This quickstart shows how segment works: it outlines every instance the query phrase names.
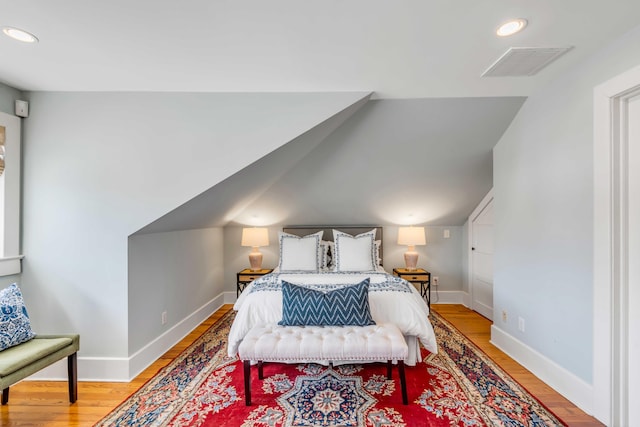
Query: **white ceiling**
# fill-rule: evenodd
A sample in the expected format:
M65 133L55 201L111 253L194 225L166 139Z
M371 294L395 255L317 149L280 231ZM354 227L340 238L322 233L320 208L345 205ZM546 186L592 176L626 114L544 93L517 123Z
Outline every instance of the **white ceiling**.
M0 36L0 81L22 90L65 91L257 91L375 91L378 98L394 98L528 95L553 76L618 36L640 23L640 0L307 0L123 0L101 1L73 0L0 0L0 24L18 27L34 33L41 40L36 46L19 43ZM482 78L480 74L510 47L557 47L569 45L575 48L534 77ZM529 19L529 26L521 33L510 38L497 38L493 32L501 22L514 17Z

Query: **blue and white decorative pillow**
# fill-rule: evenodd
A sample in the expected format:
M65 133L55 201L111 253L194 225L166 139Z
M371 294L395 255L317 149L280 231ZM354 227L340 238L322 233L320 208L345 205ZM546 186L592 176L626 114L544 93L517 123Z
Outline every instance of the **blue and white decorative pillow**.
M311 289L282 281L283 305L283 319L277 324L285 326L344 326L349 325L360 326L375 325L371 316L368 295L369 277L360 283L326 292Z
M27 312L21 292L17 284L15 283L4 289L0 290L0 351L27 341L35 337L35 333L32 331L29 318Z
M347 233L333 229L335 249L333 259L334 268L336 272L366 272L375 271L379 264L377 260L375 241L376 229L353 236Z
M302 237L282 232L279 233L279 244L280 254L279 267L280 271L318 271L321 267L322 259L322 255L320 242L322 237L323 231L318 232Z

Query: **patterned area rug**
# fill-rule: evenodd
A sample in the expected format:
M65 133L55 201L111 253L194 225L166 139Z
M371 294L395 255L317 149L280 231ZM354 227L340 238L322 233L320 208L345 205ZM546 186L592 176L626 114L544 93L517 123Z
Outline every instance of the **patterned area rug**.
M451 325L434 312L431 317L440 348L439 355L434 355L423 349L423 362L406 370L409 405L402 405L397 369L393 369L393 380L387 380L385 364L345 365L330 368L313 364L290 365L271 363L264 365L264 380L257 380L257 372L252 373L252 407L245 406L241 361L226 357L226 339L234 315L231 311L214 325L178 357L100 422L96 426L201 426L232 427L347 426L360 427L409 426L553 426L565 425L521 387Z

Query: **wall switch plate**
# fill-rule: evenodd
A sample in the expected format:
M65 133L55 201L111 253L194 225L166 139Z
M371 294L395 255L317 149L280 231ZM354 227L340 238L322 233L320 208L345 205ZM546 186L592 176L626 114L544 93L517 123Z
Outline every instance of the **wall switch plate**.
M522 332L526 331L525 330L525 320L521 317L519 317L518 320L518 329Z
M167 311L163 311L161 317L162 326L163 324L164 326L167 322Z

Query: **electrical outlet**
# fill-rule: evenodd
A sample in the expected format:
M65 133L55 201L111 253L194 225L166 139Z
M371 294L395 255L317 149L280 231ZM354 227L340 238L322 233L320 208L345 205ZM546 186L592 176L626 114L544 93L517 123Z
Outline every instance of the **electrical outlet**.
M507 312L508 311L504 310L502 312L502 320L505 324L507 321Z
M521 317L519 317L518 320L518 328L521 332L525 332L525 320Z
M161 317L161 321L162 325L168 324L167 323L167 311L163 311Z
M434 286L438 286L439 284L439 278L438 276L434 276L433 279L433 284Z

